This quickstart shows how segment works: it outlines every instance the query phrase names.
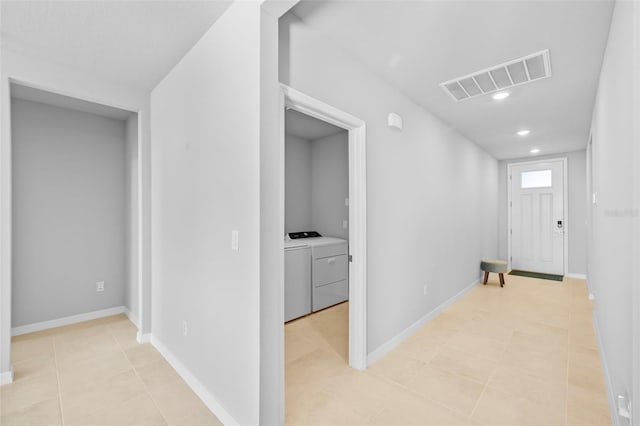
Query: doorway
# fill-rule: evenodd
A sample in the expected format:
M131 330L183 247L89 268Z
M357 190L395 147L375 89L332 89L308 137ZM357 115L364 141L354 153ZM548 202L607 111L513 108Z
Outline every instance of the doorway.
M348 302L338 304L319 312L317 318L322 327L328 327L329 334L333 334L330 330L332 323L348 323L347 337L348 341L346 357L349 367L363 371L367 365L366 322L366 170L365 123L361 120L285 85L281 85L280 109L280 150L281 154L280 187L281 194L285 194L285 111L303 114L347 131L348 177L348 195L345 202L348 206L348 219L340 226L348 240L348 247L344 257L341 252L325 252L328 247L321 247L318 258L325 273L340 265L343 258L348 266ZM285 282L283 282L280 293L284 299L279 317L283 319L283 328L281 344L280 378L283 391L285 386L285 341L284 320L286 316ZM338 335L333 343L344 346L344 335ZM285 217L286 207L284 199L280 207L281 217ZM296 246L294 237L293 242L283 243L283 248ZM306 276L306 269L302 267L293 270ZM329 250L340 249L340 244L334 245ZM284 220L280 234L285 235ZM330 279L340 285L341 279ZM283 260L283 270L285 265L286 251ZM300 250L293 255L300 257ZM315 262L312 256L309 262ZM304 253L302 258L308 258ZM333 365L339 369L343 367ZM285 276L290 272L285 271Z
M509 259L511 269L547 274L564 275L566 271L567 253L567 195L566 158L509 164L508 169L509 182L508 186L509 214Z
M366 127L363 121L345 112L333 107L285 85L281 85L281 151L284 157L285 147L285 109L293 110L346 130L348 134L348 251L346 259L348 263L348 297L349 301L348 318L348 358L350 367L361 370L366 368L367 347L366 342L366 177L366 150L365 141ZM285 192L285 174L283 157L281 175L281 194ZM281 207L282 216L285 216L285 203ZM281 317L284 319L284 302ZM285 229L279 234L284 235Z
M10 249L3 253L2 261L12 265L3 284L13 294L3 301L2 311L12 315L3 318L3 366L8 363L8 369L2 376L2 384L13 380L9 355L12 335L18 335L121 313L125 313L137 328L141 330L143 298L141 282L142 258L141 202L143 193L141 182L141 124L138 110L98 102L26 82L9 79L7 98L11 113L11 125L3 149L9 159L6 178L8 184L7 201L3 206L3 213L13 212L8 223L3 223ZM40 265L34 271L32 264Z
M290 321L317 312L348 300L348 163L348 134L346 130L296 111L289 109L285 114L285 321ZM343 329L348 330L348 322Z

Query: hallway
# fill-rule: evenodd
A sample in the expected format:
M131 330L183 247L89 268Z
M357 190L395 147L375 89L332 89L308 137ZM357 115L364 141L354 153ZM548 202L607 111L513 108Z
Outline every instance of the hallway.
M286 324L286 424L412 424L559 425L604 425L610 422L602 370L592 323L592 306L583 280L565 278L563 283L506 275L507 285L502 290L493 274L486 288L480 284L363 373L347 367L347 342L348 304L342 304L319 313Z
M640 425L640 96L640 0L515 1L375 0L43 1L0 1L0 417L0 425L239 424L243 425L332 424L549 425ZM347 157L360 163L348 169L348 191L336 198L335 217L315 196L313 181L293 179L308 201L291 203L286 188L286 109L305 113L349 131ZM302 256L303 315L313 310L314 294L340 286L342 302L349 287L349 302L285 325L286 303L285 232L316 231L325 237L348 239L347 250L325 258ZM38 115L50 106L69 111L69 115L106 114L101 124L122 121L111 133L124 149L106 156L94 145L104 134ZM481 275L481 259L503 259L509 268L575 277L557 283L507 276L507 287L473 285ZM21 334L123 312L134 322L120 316L27 335ZM307 218L289 230L284 218L292 205ZM306 149L300 168L339 176L315 164ZM316 228L316 218L326 214L331 220L330 232ZM335 271L339 272L318 281L319 268ZM85 148L95 162L76 161ZM107 157L123 172L105 169ZM97 220L109 211L112 222ZM87 201L96 211L77 205Z

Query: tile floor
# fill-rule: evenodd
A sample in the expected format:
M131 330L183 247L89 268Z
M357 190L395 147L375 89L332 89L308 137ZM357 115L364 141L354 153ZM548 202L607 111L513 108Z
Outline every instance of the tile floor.
M20 425L114 425L217 425L221 424L155 349L149 344L140 345L135 341L136 327L123 315L110 317L12 338L12 357L14 364L14 383L0 387L0 422L1 426Z
M584 281L568 279L563 283L507 276L507 286L502 290L494 279L486 287L478 286L364 372L353 371L347 367L348 331L348 303L286 324L286 422L292 424L353 425L357 424L404 425L604 425L610 422L603 379L591 317L592 312ZM0 387L0 425L198 425L221 424L150 344L138 345L135 339L135 327L122 315L111 317L13 338L14 383Z
M501 289L493 274L487 286L478 286L364 372L349 369L347 365L348 331L348 303L343 304L289 323L285 327L286 339L286 423L291 424L345 425L366 424L389 425L605 425L610 423L605 387L592 321L592 309L583 280L566 279L563 283L506 275L506 287Z

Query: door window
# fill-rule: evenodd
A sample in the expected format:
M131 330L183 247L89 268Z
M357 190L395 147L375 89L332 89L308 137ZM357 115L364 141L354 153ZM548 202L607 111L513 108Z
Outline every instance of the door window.
M552 187L552 170L539 170L535 171L529 171L521 172L521 189L538 188L543 188Z

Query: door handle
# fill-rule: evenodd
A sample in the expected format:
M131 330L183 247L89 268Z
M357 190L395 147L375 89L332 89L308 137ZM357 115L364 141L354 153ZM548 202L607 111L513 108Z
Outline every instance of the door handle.
M335 258L330 258L327 260L328 264L334 264L335 262Z

